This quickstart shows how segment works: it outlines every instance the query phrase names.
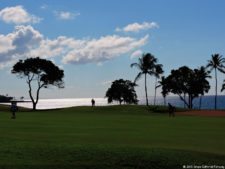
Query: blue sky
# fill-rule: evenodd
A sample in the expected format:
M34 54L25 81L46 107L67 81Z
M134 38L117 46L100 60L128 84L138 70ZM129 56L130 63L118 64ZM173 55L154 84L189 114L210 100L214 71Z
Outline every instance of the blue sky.
M13 64L20 59L38 56L52 60L59 66L65 70L65 89L57 89L53 87L41 90L41 98L104 97L105 92L110 85L111 81L121 78L133 80L137 74L137 70L130 68L130 64L137 61L138 56L143 52L150 52L164 65L165 75L168 75L170 71L184 65L195 68L205 65L213 53L219 53L225 56L225 0L219 0L215 1L211 0L142 0L115 0L111 1L99 0L69 0L65 1L57 0L48 0L30 1L26 0L14 1L2 0L0 4L0 72L1 88L0 93L18 97L23 96L28 97L25 79L20 79L10 73ZM139 97L144 96L143 79L138 82L139 86L136 89ZM149 95L153 95L154 78L148 77L148 83ZM213 94L214 81L210 80L212 88L208 94ZM219 87L221 85L225 75L220 75Z

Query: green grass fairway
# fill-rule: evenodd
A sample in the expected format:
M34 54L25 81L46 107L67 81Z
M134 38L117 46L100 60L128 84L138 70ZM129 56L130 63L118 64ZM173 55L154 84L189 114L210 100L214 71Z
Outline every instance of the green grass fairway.
M17 120L10 119L10 114L5 107L0 106L0 169L15 169L19 168L24 169L65 169L69 168L78 169L82 168L99 169L129 169L146 168L161 169L165 168L178 169L182 169L184 165L225 165L225 118L211 117L177 116L174 118L169 118L167 114L151 113L147 111L145 106L123 106L91 107L80 107L57 110L45 111L38 111L34 112L25 110L17 113Z

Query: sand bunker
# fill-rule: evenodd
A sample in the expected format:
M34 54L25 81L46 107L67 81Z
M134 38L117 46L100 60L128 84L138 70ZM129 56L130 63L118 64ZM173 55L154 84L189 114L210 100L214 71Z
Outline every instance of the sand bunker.
M219 110L190 110L192 111L180 112L176 112L176 115L184 115L199 116L208 116L221 117L225 117L225 111Z

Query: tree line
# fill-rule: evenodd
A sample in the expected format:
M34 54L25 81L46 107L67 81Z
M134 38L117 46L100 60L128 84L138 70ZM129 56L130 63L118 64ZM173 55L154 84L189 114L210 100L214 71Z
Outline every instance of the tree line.
M144 75L144 87L145 91L146 105L149 106L147 87L147 79L148 75L155 77L154 94L154 106L156 103L156 92L159 87L161 87L161 93L164 99L164 105L166 105L166 96L171 93L179 96L179 97L188 108L191 109L193 108L193 100L200 97L199 110L201 107L201 100L204 95L209 92L210 86L208 79L212 78L210 75L213 71L215 74L215 109L217 109L217 94L218 88L217 75L218 71L225 74L225 59L222 55L218 54L213 54L207 64L198 68L192 69L187 66L183 66L177 69L173 69L167 77L163 75L164 71L163 69L163 65L158 63L158 59L150 53L146 53L141 56L136 63L133 63L129 66L136 67L139 71L133 82L126 80L121 79L113 82L111 86L106 92L106 96L110 104L113 100L120 102L120 105L124 100L124 103L129 103L137 104L137 96L133 86L137 86L137 81ZM129 95L121 88L131 88ZM225 79L221 89L221 93L225 88ZM129 102L125 101L129 98ZM128 85L125 85L125 80Z
M170 93L172 93L179 96L179 97L189 109L193 109L193 100L198 97L200 97L200 104L201 102L201 98L210 90L210 85L207 79L211 78L210 73L215 72L215 109L217 109L217 93L218 87L217 76L218 72L225 73L225 59L222 55L218 54L213 54L207 64L196 69L192 69L186 66L183 66L177 69L173 69L167 77L163 75L164 71L163 69L163 65L158 63L158 59L150 53L146 53L141 56L136 63L133 63L129 66L137 68L139 72L133 81L120 79L112 82L111 87L107 90L105 95L108 99L108 103L115 101L117 101L121 104L137 104L138 102L137 96L135 88L139 79L144 75L144 87L145 91L146 105L149 106L147 87L147 77L151 76L155 77L154 94L154 106L156 103L156 92L159 87L161 87L161 93L164 99L164 104L166 104L166 96ZM55 86L59 88L64 88L64 82L63 80L64 76L64 71L57 66L49 60L43 59L38 57L34 58L28 58L24 60L19 60L13 67L11 71L12 73L17 75L21 78L25 78L28 86L28 90L30 98L33 104L33 110L36 110L36 106L39 100L39 93L42 88L47 88L51 85ZM222 92L225 88L225 79L222 85L221 90ZM37 85L32 85L35 81ZM38 87L34 90L34 86Z

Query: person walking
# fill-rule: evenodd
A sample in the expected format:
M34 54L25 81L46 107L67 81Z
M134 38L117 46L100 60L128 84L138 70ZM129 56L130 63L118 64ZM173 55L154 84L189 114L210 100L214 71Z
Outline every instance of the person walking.
M91 100L92 106L93 108L95 105L95 100L93 99Z

